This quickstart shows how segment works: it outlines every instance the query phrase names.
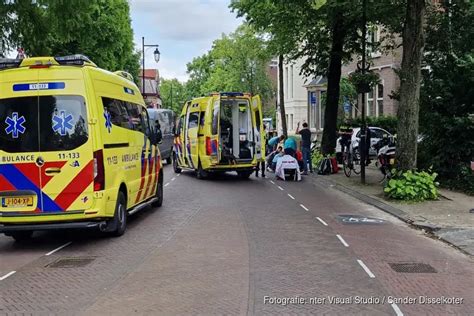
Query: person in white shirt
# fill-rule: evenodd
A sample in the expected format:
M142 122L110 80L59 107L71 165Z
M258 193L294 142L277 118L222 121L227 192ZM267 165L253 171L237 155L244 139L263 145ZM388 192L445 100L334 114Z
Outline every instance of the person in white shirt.
M301 181L301 176L299 168L298 162L295 158L288 154L286 154L278 160L276 167L275 173L277 178L284 180L285 180L285 169L288 170L294 169L296 173L297 177L297 181Z

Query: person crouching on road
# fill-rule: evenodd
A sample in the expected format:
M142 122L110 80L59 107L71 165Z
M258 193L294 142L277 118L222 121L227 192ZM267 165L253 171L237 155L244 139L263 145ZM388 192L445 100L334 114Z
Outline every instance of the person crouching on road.
M288 137L285 141L284 143L284 147L285 151L286 152L293 157L295 157L297 146L295 139L293 138Z
M287 148L286 150L285 148L285 155L284 155L278 160L275 171L276 178L280 180L285 180L285 170L293 170L296 174L296 179L297 181L301 181L301 176L298 163L296 159L288 153L292 150L288 150L291 148Z
M281 136L276 136L269 139L268 144L270 151L271 152L276 151L279 143L284 141L285 137L284 135L279 135Z

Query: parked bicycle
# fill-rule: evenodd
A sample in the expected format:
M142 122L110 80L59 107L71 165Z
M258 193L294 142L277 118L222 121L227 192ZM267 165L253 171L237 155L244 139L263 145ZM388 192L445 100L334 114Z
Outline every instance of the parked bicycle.
M350 177L353 171L356 175L360 174L361 170L360 154L358 148L353 148L350 142L350 139L348 140L342 137L340 141L342 150L342 159L344 174L348 177Z

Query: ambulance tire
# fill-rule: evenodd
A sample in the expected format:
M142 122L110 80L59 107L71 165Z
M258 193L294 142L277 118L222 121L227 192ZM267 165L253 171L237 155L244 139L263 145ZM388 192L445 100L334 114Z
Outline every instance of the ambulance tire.
M253 172L254 171L238 171L238 176L242 179L249 179L249 178Z
M11 232L6 235L12 237L15 241L16 242L22 242L27 241L31 239L33 234L33 231L20 231L16 232Z
M160 172L159 177L158 185L157 186L156 193L155 197L158 199L154 202L151 203L152 207L161 207L163 202L163 173Z
M119 191L116 206L114 218L112 220L112 225L113 229L110 233L111 236L115 237L119 237L121 236L125 233L127 225L127 215L128 215L126 207L126 199L124 193L121 191Z
M178 163L177 156L176 158L176 153L173 152L173 158L172 160L174 172L178 174L181 173L182 170L183 169L179 168Z

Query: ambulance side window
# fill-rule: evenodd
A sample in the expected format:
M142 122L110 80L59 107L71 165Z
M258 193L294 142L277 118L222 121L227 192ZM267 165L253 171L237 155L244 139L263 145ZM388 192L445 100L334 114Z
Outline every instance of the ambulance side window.
M150 138L151 134L149 123L149 120L147 112L145 108L139 106L139 107L141 111L142 126L143 130L142 131L146 136Z
M128 102L126 102L126 106L129 117L130 122L129 122L132 127L133 130L138 131L145 132L145 128L143 125L141 113L141 106Z
M125 128L130 129L130 122L126 107L125 102L120 100L103 97L102 100L104 108L110 113L111 119L112 124Z
M189 129L198 127L199 119L199 112L193 112L189 114L189 119L187 128Z
M205 116L206 112L204 111L203 110L200 114L200 127L203 128L205 123Z
M261 120L260 115L260 111L256 111L255 113L256 125L257 131L261 132L260 131L260 126Z

